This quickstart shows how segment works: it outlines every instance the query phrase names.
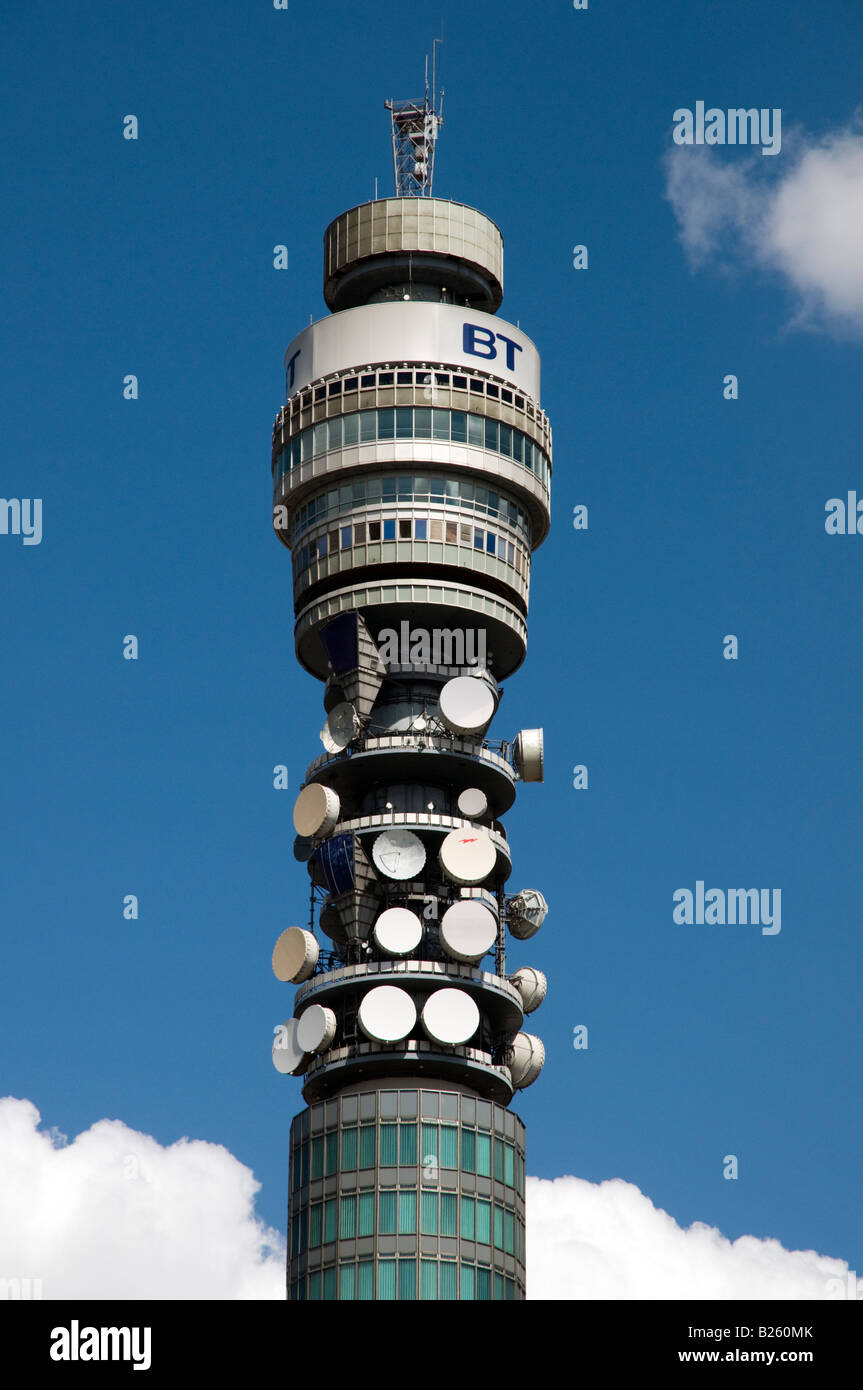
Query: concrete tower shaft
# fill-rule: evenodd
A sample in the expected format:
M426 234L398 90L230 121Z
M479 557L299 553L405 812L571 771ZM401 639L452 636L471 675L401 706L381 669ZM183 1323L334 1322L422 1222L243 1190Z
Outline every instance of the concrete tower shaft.
M292 1122L288 1286L291 1299L523 1298L524 1294L524 1126L507 1105L540 1072L545 1052L523 1020L545 997L545 976L527 967L507 973L506 934L525 940L541 926L547 907L537 890L507 893L512 858L501 818L513 803L517 782L542 780L542 733L537 728L502 743L488 736L505 680L525 659L531 557L548 529L552 434L539 402L540 355L524 332L494 316L503 291L503 243L495 223L462 204L426 197L379 200L342 213L324 235L324 295L333 315L301 331L286 350L287 400L273 433L274 529L293 557L296 655L324 683L324 752L310 763L294 809L295 856L309 866L312 930L290 927L278 940L273 962L278 978L298 984L293 1016L278 1032L272 1055L278 1070L303 1077L304 1111Z

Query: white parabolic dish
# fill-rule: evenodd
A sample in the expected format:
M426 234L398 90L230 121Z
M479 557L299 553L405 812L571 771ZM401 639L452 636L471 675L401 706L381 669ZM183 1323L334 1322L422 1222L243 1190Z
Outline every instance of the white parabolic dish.
M485 815L488 809L488 802L483 790L472 787L462 791L458 798L458 808L462 815L469 819L479 818Z
M531 1013L540 1006L546 997L547 989L547 978L543 972L531 967L521 967L511 978L511 983L515 985L521 995L524 1012Z
M298 1022L297 1041L305 1053L314 1054L327 1051L335 1035L337 1024L336 1016L332 1010L319 1004L313 1004L303 1013Z
M339 797L335 791L318 783L312 783L301 791L295 803L293 814L293 823L297 834L305 838L328 836L338 822L340 807Z
M346 748L354 739L359 731L360 725L354 706L348 702L340 702L329 713L326 725L330 739L336 751L340 751Z
M374 938L378 946L388 954L397 956L404 955L416 949L422 938L423 930L422 923L415 913L405 908L394 907L385 910L376 920L373 931Z
M471 899L483 902L486 907L492 912L496 920L499 919L499 906L494 893L481 887L462 886L460 890L461 899Z
M442 1044L455 1045L467 1042L473 1035L479 1025L480 1017L479 1010L475 1002L465 991L453 988L445 988L436 991L429 996L422 1010L422 1025L431 1039Z
M272 957L272 967L276 978L284 982L290 981L300 983L311 976L317 964L319 952L317 941L313 934L293 925L281 933L275 944Z
M406 1037L416 1023L416 1008L413 1000L407 991L395 986L375 986L364 995L358 1011L358 1023L369 1038L382 1042L396 1042Z
M464 899L453 904L444 912L440 925L440 940L450 957L463 962L477 962L491 949L497 939L497 922L493 914L483 902L473 899Z
M332 754L342 751L342 745L335 741L330 732L328 723L325 723L319 734L320 739L326 751Z
M513 747L513 759L517 770L525 782L542 782L544 773L543 730L539 728L520 731L516 737Z
M422 842L412 831L399 828L383 831L375 840L372 849L372 857L377 868L388 877L399 880L414 878L424 867L426 860L426 852Z
M548 905L544 897L538 890L527 889L522 890L509 901L508 925L513 936L521 940L526 940L536 934L542 925L548 912Z
M496 706L494 696L490 688L483 680L470 676L462 676L449 680L441 690L439 700L440 715L451 732L466 734L475 733L486 728L493 718Z
M276 1070L283 1074L293 1074L297 1072L305 1060L305 1053L300 1045L297 1037L298 1021L292 1018L279 1028L274 1039L272 1050L272 1059Z
M444 838L440 850L440 861L447 875L455 882L466 885L478 884L487 878L495 867L496 853L494 845L487 833L481 830L467 828L452 831Z
M543 1067L545 1059L545 1051L543 1043L537 1036L519 1031L512 1042L513 1053L510 1068L513 1084L519 1089L524 1089L535 1081Z

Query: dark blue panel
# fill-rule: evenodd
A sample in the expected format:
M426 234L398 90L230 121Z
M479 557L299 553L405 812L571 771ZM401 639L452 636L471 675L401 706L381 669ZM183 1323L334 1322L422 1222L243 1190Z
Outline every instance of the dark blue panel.
M338 895L352 889L354 885L354 838L352 834L344 834L331 837L322 843L317 853L318 861L323 871L327 886L331 894Z
M320 636L335 675L357 668L358 663L358 638L357 617L356 613L346 613L337 617L320 630Z

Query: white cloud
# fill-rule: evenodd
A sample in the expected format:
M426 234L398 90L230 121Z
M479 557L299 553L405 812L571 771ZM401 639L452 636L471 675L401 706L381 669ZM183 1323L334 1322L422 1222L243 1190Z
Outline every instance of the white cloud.
M847 1263L811 1252L787 1251L777 1240L743 1236L732 1243L716 1229L698 1222L685 1230L633 1185L618 1179L594 1184L572 1176L551 1180L527 1179L527 1279L530 1299L685 1300L785 1299L819 1300L845 1297ZM863 1279L857 1286L863 1295Z
M740 239L749 240L763 213L761 192L749 183L756 170L755 161L751 158L744 164L724 164L709 148L676 146L666 157L666 196L671 202L678 221L681 240L693 267L720 253L724 262L729 251Z
M796 299L796 323L860 333L863 326L863 132L851 129L832 133L817 143L797 135L783 145L783 154L770 162L753 156L743 161L714 147L676 146L665 156L666 194L677 218L681 240L694 267L711 258L720 265L743 264L779 273Z
M115 1120L102 1120L64 1146L55 1148L53 1133L39 1131L40 1114L29 1100L0 1099L0 1277L41 1279L43 1298L284 1299L284 1237L266 1227L254 1216L254 1198L259 1186L250 1171L220 1145L183 1139L167 1147Z
M220 1145L183 1139L167 1147L115 1120L102 1120L64 1146L56 1147L56 1131L41 1131L39 1112L29 1100L0 1099L0 1279L40 1279L44 1298L284 1299L284 1237L255 1217L254 1202L259 1186L250 1171ZM820 1299L845 1296L847 1264L808 1252L788 1252L776 1241L745 1236L732 1243L713 1228L697 1224L685 1230L632 1185L617 1179L596 1185L572 1176L553 1180L527 1179L528 1286L531 1299Z

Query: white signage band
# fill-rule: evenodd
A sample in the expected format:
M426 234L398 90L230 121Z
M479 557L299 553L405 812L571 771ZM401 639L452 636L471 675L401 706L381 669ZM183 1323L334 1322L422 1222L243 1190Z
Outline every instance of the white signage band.
M532 341L519 329L496 316L456 306L415 301L371 304L338 312L309 326L292 341L285 355L288 397L310 382L338 372L383 362L440 362L501 377L539 404L540 396L540 357Z

